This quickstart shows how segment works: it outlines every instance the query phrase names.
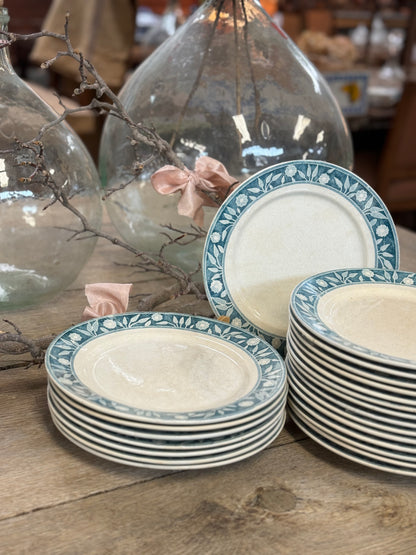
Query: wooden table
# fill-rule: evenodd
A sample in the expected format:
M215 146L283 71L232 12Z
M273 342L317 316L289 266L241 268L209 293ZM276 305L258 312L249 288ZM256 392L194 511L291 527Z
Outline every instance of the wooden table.
M343 459L313 442L289 422L276 441L260 454L239 463L214 469L191 471L156 471L119 465L93 456L70 443L53 427L46 403L46 372L44 367L26 369L18 366L0 371L0 553L7 555L17 553L62 554L187 554L191 555L268 554L416 554L416 480L370 469ZM134 282L134 291L153 291L162 285L153 276L133 275L131 268L112 264L108 261L129 262L129 255L100 240L93 256L75 284L55 301L37 308L5 315L19 326L25 334L34 337L59 332L80 321L85 302L84 284L93 281ZM401 269L416 271L416 234L399 228L402 257ZM209 313L209 307L188 299L181 299L181 307L183 311ZM17 363L4 356L1 362L3 368Z

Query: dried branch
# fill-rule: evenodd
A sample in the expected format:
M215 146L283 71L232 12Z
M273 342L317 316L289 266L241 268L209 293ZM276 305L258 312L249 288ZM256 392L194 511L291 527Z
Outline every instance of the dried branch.
M54 336L47 336L32 340L25 336L23 334L19 328L11 321L4 319L3 321L13 328L13 332L0 331L0 353L17 356L18 355L28 354L31 356L31 360L25 361L24 366L41 365L43 362L45 353L48 346Z
M78 51L73 48L69 35L69 12L65 16L64 34L55 33L43 30L39 32L25 35L13 33L0 32L4 39L0 44L0 48L8 47L19 40L33 40L43 37L50 37L60 40L64 43L66 50L58 51L55 57L43 63L42 68L49 69L59 58L66 57L72 58L77 62L79 67L80 83L73 95L79 95L88 90L95 91L96 97L86 106L74 109L69 109L61 102L64 112L55 120L43 126L34 140L41 140L44 134L52 127L58 124L71 114L83 110L92 110L117 117L124 121L128 127L131 136L130 143L134 149L136 162L133 169L136 176L150 160L140 161L140 155L137 148L139 144L144 144L150 147L153 151L158 153L169 163L183 170L184 166L167 141L161 138L154 129L132 120L118 97L106 83L97 71L94 65ZM106 97L109 101L101 100Z
M199 266L194 272L188 273L168 261L163 254L166 248L170 244L186 245L204 236L204 230L195 226L191 226L191 231L185 232L169 225L164 232L167 241L158 254L154 255L141 251L122 240L93 227L85 217L73 204L64 184L57 183L47 167L42 139L49 130L64 121L68 116L81 111L90 110L118 118L126 123L131 145L135 152L135 161L132 171L133 177L126 183L118 186L115 190L123 188L133 181L141 172L145 166L155 159L156 153L160 155L169 163L183 170L184 165L167 142L160 137L155 130L131 119L124 106L98 73L93 65L79 52L74 49L69 38L69 13L65 17L64 34L43 31L26 35L0 32L5 40L1 41L0 48L10 46L18 40L34 40L41 37L50 37L61 40L65 46L65 50L57 52L56 56L42 65L45 69L51 67L55 61L62 57L69 57L77 61L79 65L80 84L73 95L79 95L88 90L94 90L96 97L87 105L74 108L69 108L59 99L63 112L52 121L44 125L32 140L23 142L16 138L13 153L19 152L20 157L16 156L19 164L30 168L29 175L20 178L22 182L45 186L52 192L51 201L45 209L49 209L58 202L76 217L80 225L79 229L71 229L71 240L79 240L93 236L101 238L133 254L136 259L135 268L142 271L157 272L174 279L176 283L155 294L149 295L138 303L138 310L150 310L162 303L179 296L192 294L198 299L205 299L204 284L194 281L195 273L199 271ZM43 363L46 348L54 337L45 337L34 339L27 338L16 325L7 321L14 331L0 332L0 353L12 355L30 354L31 360L24 362L29 365ZM146 144L155 154L150 155L144 160L140 159L139 144Z

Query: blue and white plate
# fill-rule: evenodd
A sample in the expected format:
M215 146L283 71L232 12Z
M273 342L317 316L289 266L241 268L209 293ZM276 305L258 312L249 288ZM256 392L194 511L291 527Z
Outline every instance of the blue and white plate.
M288 308L291 291L299 282L311 275L334 268L363 267L374 267L389 271L399 267L399 248L394 223L384 203L371 187L353 173L330 163L319 161L295 161L278 164L262 170L241 184L227 199L219 209L210 227L206 240L203 258L203 270L205 286L210 303L216 315L227 319L233 324L261 336L278 348L284 341L288 324Z
M201 445L215 442L221 444L240 434L248 434L255 433L258 428L284 411L287 397L287 385L283 395L264 408L241 419L228 421L226 426L210 427L205 429L200 426L177 426L161 425L139 422L127 419L117 418L92 410L77 403L48 383L48 397L65 415L69 419L76 419L79 424L104 436L108 434L123 436L124 441L144 442L148 445L166 445L183 446L187 448L191 445Z
M361 360L368 360L400 369L416 370L416 344L415 340L416 318L416 273L394 270L367 268L352 269L324 272L306 279L295 288L291 296L290 309L296 319L311 333L329 345L336 348L340 354L347 353L354 356L358 365Z
M234 463L254 455L265 449L268 445L274 441L280 433L284 425L285 421L284 417L274 425L268 433L255 439L250 443L231 451L224 453L220 452L215 454L209 455L200 454L199 456L185 458L161 457L157 457L150 455L141 455L130 453L120 448L114 449L82 436L68 427L67 422L61 420L51 413L52 419L57 429L69 440L80 448L97 456L111 461L126 465L147 468L177 470L210 468Z
M262 422L242 432L230 432L222 437L196 440L180 440L176 441L169 438L156 440L143 437L138 430L135 436L125 434L123 428L116 429L111 431L95 426L95 422L90 423L78 418L77 414L70 413L50 388L48 394L48 406L56 418L70 426L74 426L76 431L90 434L99 442L111 442L119 447L124 445L145 450L151 452L157 451L161 454L177 457L182 453L190 454L226 451L235 449L237 444L241 445L247 443L269 429L283 417L284 407Z
M416 476L416 464L409 468L402 465L397 461L388 457L375 454L367 451L360 445L358 446L347 443L342 439L338 437L334 438L324 435L306 422L306 419L300 418L295 412L290 411L291 418L304 432L316 442L331 451L344 458L368 467L387 472L392 473L409 476Z
M86 407L90 407L102 413L133 421L159 423L167 425L215 427L219 422L236 421L267 406L284 393L286 384L286 373L283 359L268 343L247 331L226 323L207 318L171 313L130 313L94 319L74 326L57 337L48 348L45 363L49 378L56 388Z
M254 433L235 434L227 438L226 442L219 441L199 442L195 443L189 442L178 443L174 442L146 442L140 439L127 438L121 433L114 434L104 433L99 429L93 427L86 427L83 422L69 416L55 402L49 394L48 399L49 410L54 419L62 423L69 430L81 438L90 441L107 448L133 455L140 455L160 457L162 459L186 459L195 457L215 455L220 453L233 452L262 438L275 429L284 419L284 415L282 411L274 416L270 420L258 427Z

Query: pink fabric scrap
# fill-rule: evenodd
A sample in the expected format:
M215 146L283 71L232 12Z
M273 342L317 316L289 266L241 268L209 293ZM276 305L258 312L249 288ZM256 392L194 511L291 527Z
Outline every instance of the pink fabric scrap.
M238 184L237 180L228 173L224 165L211 157L206 156L196 159L194 172L188 169L180 169L172 165L165 165L154 173L151 177L153 187L159 193L165 195L181 191L181 197L178 203L178 213L193 219L197 225L203 226L203 206L218 206Z
M106 283L85 284L85 293L89 306L86 306L83 312L83 320L87 320L91 318L126 312L129 301L129 296L132 284Z

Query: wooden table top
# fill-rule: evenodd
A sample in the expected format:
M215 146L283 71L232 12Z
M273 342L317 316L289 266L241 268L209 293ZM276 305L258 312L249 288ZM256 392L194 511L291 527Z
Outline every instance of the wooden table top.
M84 554L88 553L157 554L277 554L379 554L416 553L416 480L371 469L337 456L306 437L292 422L288 422L279 437L263 452L238 463L213 469L183 471L149 470L116 464L87 453L66 440L53 426L46 403L46 372L44 367L19 368L15 360L2 356L0 377L0 553ZM133 291L154 291L162 283L154 276L133 274L130 267L107 262L129 262L129 255L100 240L94 254L76 282L55 301L33 309L2 315L18 325L24 334L34 337L59 332L80 321L85 303L84 284L93 281L134 282ZM416 271L416 234L400 228L401 269ZM190 313L209 313L209 307L190 299L181 299L181 310Z

